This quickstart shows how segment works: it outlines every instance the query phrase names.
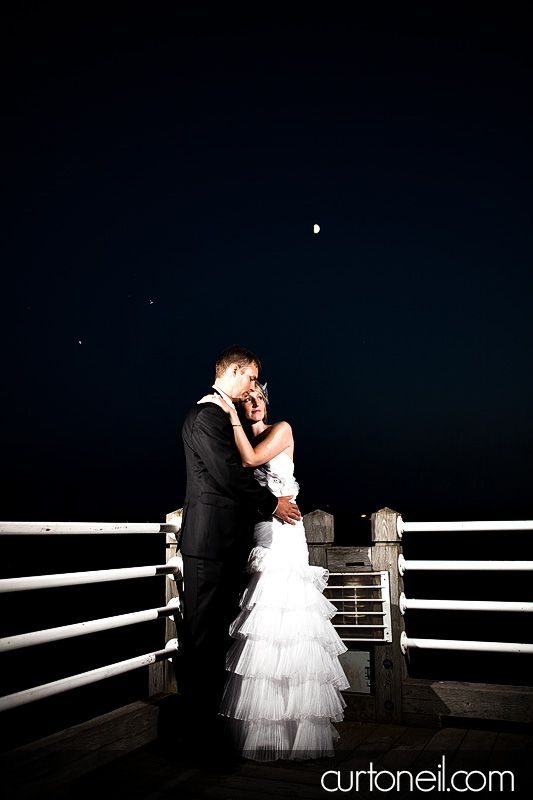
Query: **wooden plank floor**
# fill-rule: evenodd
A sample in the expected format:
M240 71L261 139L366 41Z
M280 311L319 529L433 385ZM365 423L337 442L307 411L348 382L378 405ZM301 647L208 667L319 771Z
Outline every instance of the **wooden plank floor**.
M395 775L400 770L407 770L414 776L427 769L438 775L444 755L447 780L451 774L459 770L480 770L487 777L489 770L511 769L515 775L515 792L501 792L493 788L489 795L521 797L521 789L529 788L526 772L533 757L533 737L526 733L456 728L430 729L368 723L346 722L338 725L341 737L334 757L302 762L277 762L264 764L242 760L230 774L218 774L192 767L180 759L170 742L156 742L124 757L70 784L62 796L79 800L95 800L98 796L115 795L138 800L159 800L165 798L176 800L271 800L275 797L299 798L307 800L336 796L379 797L436 797L473 796L474 792L438 791L436 785L431 792L410 791L406 784L401 785L402 790L382 791L392 784L385 774L380 780L382 787L369 792L367 782L349 791L351 777L358 770L368 770L371 761L376 771L387 770ZM322 775L329 769L340 773L340 785L345 791L326 792L321 785ZM336 775L329 775L325 784L330 788L338 786ZM480 775L471 777L473 787L480 786L474 781L483 779ZM488 789L474 794L478 797L488 796Z

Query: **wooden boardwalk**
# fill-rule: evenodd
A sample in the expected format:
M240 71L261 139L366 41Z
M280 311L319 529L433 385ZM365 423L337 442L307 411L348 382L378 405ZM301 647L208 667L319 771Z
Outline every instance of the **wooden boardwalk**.
M514 797L529 796L527 771L533 759L533 737L529 733L450 727L441 730L369 723L345 722L338 725L341 736L335 757L301 762L277 762L264 764L241 760L230 774L210 773L208 764L202 769L191 767L181 760L169 742L153 743L71 783L59 797L87 800L108 795L147 800L170 798L174 800L200 800L205 797L220 800L271 800L275 797L310 799L340 796L377 797L472 797ZM401 790L383 791L392 784L386 774L377 780L381 782L371 793L366 783L349 790L351 777L358 770L368 770L371 761L376 771L387 770L395 776L398 770L407 770L415 776L426 769L438 776L444 755L447 785L453 772L479 770L487 777L490 770L512 770L515 776L515 792L494 788L475 792L454 790L440 791L435 783L432 791L411 791L406 784L400 784ZM322 776L328 769L340 773L340 784L344 791L326 791L321 785ZM338 787L336 773L325 778L327 788ZM473 775L469 778L474 789L484 777ZM464 788L464 773L456 779L460 788Z

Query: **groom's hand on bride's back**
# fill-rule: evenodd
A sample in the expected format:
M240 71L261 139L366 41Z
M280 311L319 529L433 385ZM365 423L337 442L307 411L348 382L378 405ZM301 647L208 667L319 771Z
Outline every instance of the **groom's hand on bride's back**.
M294 496L292 495L278 498L278 504L274 513L275 517L283 521L294 525L296 521L300 520L301 516L297 504L290 499Z

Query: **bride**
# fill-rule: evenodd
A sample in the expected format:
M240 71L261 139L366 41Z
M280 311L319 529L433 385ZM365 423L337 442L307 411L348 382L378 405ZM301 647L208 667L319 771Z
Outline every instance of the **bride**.
M337 657L347 650L330 621L337 609L321 594L328 580L328 570L309 565L303 521L287 525L273 517L255 525L254 544L246 567L251 577L240 604L242 610L230 627L230 634L235 640L227 655L226 668L228 672L220 713L226 717L236 748L244 757L262 761L315 758L334 754L333 743L339 736L332 723L342 721L345 704L340 691L349 686ZM224 401L220 395L208 395L199 402L215 402L230 416L238 449L244 466L254 468L255 478L277 496L298 494L298 486L293 475L294 442L291 427L286 421L268 425L266 412L267 396L264 388L256 380L256 390L240 403L238 412Z

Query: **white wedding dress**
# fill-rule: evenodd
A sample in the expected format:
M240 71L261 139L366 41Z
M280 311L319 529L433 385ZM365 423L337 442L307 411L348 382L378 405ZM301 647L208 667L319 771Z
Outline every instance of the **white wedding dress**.
M330 621L337 609L322 594L328 578L328 570L310 565L303 522L292 525L272 518L256 525L254 532L254 544L246 569L252 575L240 603L242 610L230 627L230 632L235 641L228 652L226 666L228 673L220 713L226 717L237 749L244 757L262 761L315 758L334 754L333 742L339 735L331 722L342 721L345 703L340 692L349 686L337 656L347 650ZM255 470L255 478L277 496L296 495L299 487L293 477L294 462L283 452Z

